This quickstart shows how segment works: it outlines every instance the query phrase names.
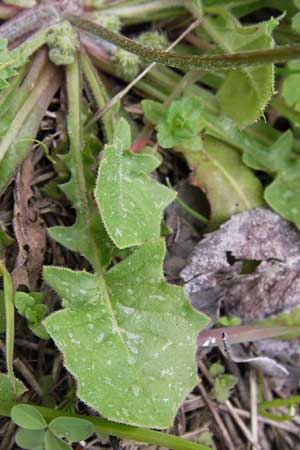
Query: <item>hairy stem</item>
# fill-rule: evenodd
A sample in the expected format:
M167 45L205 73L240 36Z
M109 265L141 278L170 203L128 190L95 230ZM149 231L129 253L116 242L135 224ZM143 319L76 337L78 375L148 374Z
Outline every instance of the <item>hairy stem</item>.
M232 69L244 66L249 66L283 62L298 58L300 57L300 44L296 44L257 51L250 51L227 54L221 54L205 56L181 56L171 52L161 51L149 48L142 45L118 33L113 32L95 23L80 18L76 16L71 16L70 19L73 24L92 35L105 39L132 53L136 54L151 62L156 62L173 67L189 70L211 70Z

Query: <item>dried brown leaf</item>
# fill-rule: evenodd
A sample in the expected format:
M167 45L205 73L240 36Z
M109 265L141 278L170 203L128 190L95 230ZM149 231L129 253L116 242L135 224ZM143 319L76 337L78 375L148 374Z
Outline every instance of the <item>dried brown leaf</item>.
M46 243L46 230L42 219L39 213L37 200L31 187L33 172L32 154L30 154L20 168L17 174L15 183L14 196L15 201L14 206L14 213L13 224L18 246L18 253L14 269L12 274L15 290L19 286L26 287L30 292L36 289L43 262Z

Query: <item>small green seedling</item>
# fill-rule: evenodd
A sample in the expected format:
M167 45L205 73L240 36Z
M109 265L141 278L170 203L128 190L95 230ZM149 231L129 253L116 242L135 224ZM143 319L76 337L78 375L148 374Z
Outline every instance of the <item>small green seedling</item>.
M230 374L224 374L225 370L223 366L218 363L214 363L209 369L209 375L213 378L214 382L214 387L213 391L215 397L218 402L223 403L227 401L230 397L232 388L237 384L237 378Z

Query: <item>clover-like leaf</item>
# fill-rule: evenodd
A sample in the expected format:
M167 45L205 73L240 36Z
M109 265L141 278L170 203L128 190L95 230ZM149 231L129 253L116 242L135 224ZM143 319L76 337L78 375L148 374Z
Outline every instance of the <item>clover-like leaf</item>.
M130 143L130 129L128 123L122 118L117 128L112 145L106 145L101 163L95 193L96 198L106 230L116 245L120 248L143 244L144 242L156 239L160 236L160 232L163 209L175 198L174 192L153 180L149 175L160 163L158 156L151 149L135 155L128 150Z
M65 442L57 437L49 430L47 430L45 434L45 450L72 450L70 446Z
M92 423L87 420L79 418L65 417L57 417L51 421L49 425L49 429L52 433L58 437L63 438L70 442L78 442L86 439L90 437L94 432L94 427Z
M19 426L25 429L34 430L42 430L46 428L47 424L45 420L41 414L37 409L30 405L25 404L21 404L13 407L11 411L11 417L14 422Z
M181 287L167 285L162 276L162 267L165 250L163 240L158 240L144 245L125 260L117 265L101 278L96 274L77 272L62 268L48 267L43 270L45 279L63 299L64 310L54 313L44 322L48 331L64 355L66 366L77 380L79 398L94 408L106 417L115 421L156 428L165 428L170 426L180 404L190 390L197 382L195 366L195 342L197 334L207 323L207 317L196 312L190 307Z
M43 450L44 448L44 443L45 431L43 430L30 430L19 428L16 434L16 444L23 449L30 450Z
M226 72L226 78L218 92L218 96L224 113L229 116L241 125L247 125L257 119L262 113L274 90L274 68L272 64L254 67L244 67L240 69L236 69ZM247 51L270 48L274 47L274 42L271 35L272 30L278 25L278 21L272 18L267 22L252 25L242 26L235 17L231 17L227 10L226 14L212 18L206 17L204 24L205 29L211 37L222 50L228 53L243 51Z

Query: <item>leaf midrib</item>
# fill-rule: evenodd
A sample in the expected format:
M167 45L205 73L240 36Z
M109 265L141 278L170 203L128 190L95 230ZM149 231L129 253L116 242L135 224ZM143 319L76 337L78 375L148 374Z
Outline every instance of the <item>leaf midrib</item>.
M238 183L236 183L234 179L226 169L219 163L217 159L213 158L207 151L203 150L201 152L205 153L205 157L212 162L212 163L224 176L234 188L237 193L244 203L247 209L250 209L252 206L250 202L248 202L248 200L243 191L239 187Z

